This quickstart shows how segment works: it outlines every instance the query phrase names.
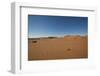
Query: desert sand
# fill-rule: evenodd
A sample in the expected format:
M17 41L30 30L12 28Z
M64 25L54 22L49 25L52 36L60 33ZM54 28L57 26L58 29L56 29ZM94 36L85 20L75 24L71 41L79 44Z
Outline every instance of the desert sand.
M88 37L86 36L65 36L63 37L52 37L36 38L28 38L28 59L29 61L36 60L47 60L62 59L73 59L88 58Z

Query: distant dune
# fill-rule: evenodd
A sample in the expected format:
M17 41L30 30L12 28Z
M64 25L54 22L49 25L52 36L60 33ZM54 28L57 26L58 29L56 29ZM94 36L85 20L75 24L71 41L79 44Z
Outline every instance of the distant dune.
M33 38L29 38L28 41L28 59L29 61L34 60L44 60L59 59L67 59L82 58L88 58L88 37L86 36L78 36L80 35L74 36L72 36L68 35L70 36L58 37L47 37Z

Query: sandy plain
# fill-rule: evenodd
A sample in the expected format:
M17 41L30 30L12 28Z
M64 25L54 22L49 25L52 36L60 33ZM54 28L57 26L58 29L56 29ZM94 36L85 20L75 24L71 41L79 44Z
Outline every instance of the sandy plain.
M46 37L42 38L44 37L40 38L28 38L28 59L29 61L36 60L47 60L62 59L73 59L84 58L88 58L88 37L86 36L66 36L62 37Z

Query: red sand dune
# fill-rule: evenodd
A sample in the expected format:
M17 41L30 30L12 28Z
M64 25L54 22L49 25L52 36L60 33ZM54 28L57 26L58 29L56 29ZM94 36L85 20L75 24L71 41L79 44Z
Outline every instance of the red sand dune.
M88 58L88 40L87 36L64 36L66 37L52 38L53 37L49 38L51 37L47 38L32 38L30 39L29 37L28 42L28 60L44 60L59 59L65 59L80 58Z

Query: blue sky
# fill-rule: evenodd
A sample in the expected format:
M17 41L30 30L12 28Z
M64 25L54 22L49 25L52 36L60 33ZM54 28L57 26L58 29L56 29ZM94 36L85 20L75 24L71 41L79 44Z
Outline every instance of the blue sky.
M52 36L59 36L57 37L68 35L87 35L88 33L88 17L81 17L67 16L52 16L38 15L28 15L28 37L31 38L45 37Z

